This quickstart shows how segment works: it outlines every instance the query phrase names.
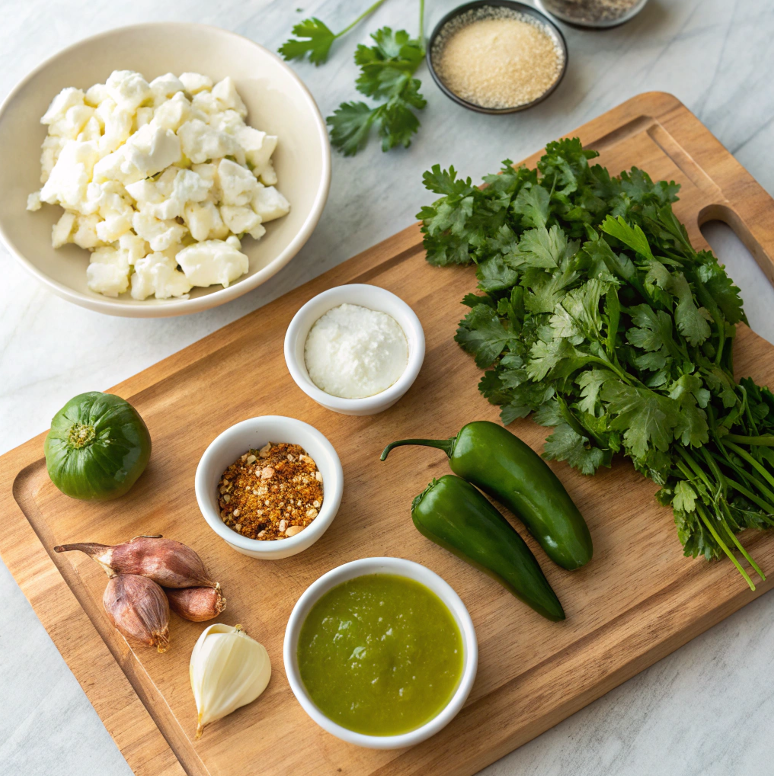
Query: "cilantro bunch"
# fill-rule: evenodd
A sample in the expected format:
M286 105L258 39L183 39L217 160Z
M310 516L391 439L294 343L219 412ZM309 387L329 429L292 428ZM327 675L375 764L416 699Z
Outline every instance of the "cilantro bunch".
M638 168L613 178L604 167L588 165L597 154L574 139L549 144L536 169L514 168L507 159L500 174L487 176L483 190L437 165L423 176L427 189L442 197L419 213L429 262L438 265L475 263L480 294L469 294L462 302L471 309L461 323L455 339L485 371L478 388L490 402L500 405L504 424L531 414L536 422L554 429L544 447L544 457L564 461L588 475L609 464L615 454L625 454L639 471L659 485L658 502L671 506L686 556L729 557L753 590L753 583L734 553L738 552L762 579L764 575L736 537L742 529L774 527L774 394L749 379L734 381L732 346L737 322L746 321L739 291L709 251L696 251L671 208L679 188L675 183L654 182Z
M425 55L423 31L424 0L420 0L419 37L413 40L405 30L394 31L386 26L371 34L374 46L358 45L353 58L361 71L356 81L356 89L365 96L382 102L373 107L362 101L343 102L326 121L330 127L331 143L346 156L353 156L367 145L372 129L376 130L385 152L397 146L408 147L421 124L415 112L425 107L426 101L419 91L422 82L413 77ZM333 42L378 8L385 0L380 0L340 33L334 34L323 22L315 18L304 20L292 29L297 38L288 40L280 47L279 52L286 60L302 59L308 54L310 60L318 66L326 61Z

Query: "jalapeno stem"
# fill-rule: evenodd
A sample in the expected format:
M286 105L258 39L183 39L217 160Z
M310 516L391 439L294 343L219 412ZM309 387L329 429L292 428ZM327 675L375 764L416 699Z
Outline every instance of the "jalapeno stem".
M452 455L456 441L456 437L443 440L421 439L408 439L396 441L391 443L386 446L381 455L380 460L384 461L387 457L393 448L406 445L418 445L431 447L443 450L450 459Z

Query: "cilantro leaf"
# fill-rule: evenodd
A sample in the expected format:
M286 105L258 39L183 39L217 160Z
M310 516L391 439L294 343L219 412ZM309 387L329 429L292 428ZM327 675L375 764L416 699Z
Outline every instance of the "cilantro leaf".
M520 190L511 207L513 213L521 217L521 225L525 228L545 228L548 223L550 194L542 186L534 185L524 186L521 190Z
M633 227L626 223L622 217L614 218L608 215L604 222L601 224L601 228L605 233L609 234L639 254L649 259L653 260L653 255L646 236L641 228L637 224Z
M683 273L673 274L669 289L670 293L676 297L678 301L675 313L675 319L678 329L690 344L695 346L701 344L709 337L711 332L708 321L711 317L704 308L698 308L694 301L692 291Z
M697 495L689 483L685 481L679 481L675 484L673 503L675 509L687 512L691 512L695 511L695 504L697 499Z
M548 231L544 226L524 232L519 243L515 263L530 267L551 269L558 267L562 261L577 252L578 247L577 243L568 243L565 233L558 226L554 226Z
M552 460L567 461L570 466L579 470L584 475L593 475L599 467L605 463L605 451L599 448L590 446L588 438L579 434L567 424L563 424L557 426L553 432L545 441L543 457Z
M337 36L318 18L314 17L300 22L292 28L292 33L297 39L291 38L280 46L279 53L286 60L303 60L308 53L309 60L317 66L326 62L332 45Z
M479 368L486 368L492 364L509 344L515 341L515 336L512 331L503 326L496 312L489 305L478 305L472 309L461 323L454 338L465 350L473 355Z
M676 406L667 399L647 390L640 389L623 383L610 381L605 384L602 391L602 396L609 406L609 412L615 417L611 422L611 428L622 431L625 444L635 458L643 458L651 446L663 452L667 450L674 436L673 430L679 421L679 412Z
M711 253L704 251L696 256L700 263L698 274L707 289L729 323L748 322L743 307L740 290L733 282Z
M363 102L350 102L341 104L332 115L325 120L331 126L331 138L333 145L339 149L346 156L353 156L366 145L372 124L375 118L372 109Z
M518 277L518 273L514 270L508 267L500 256L494 256L491 258L487 259L479 264L477 270L477 276L479 280L479 288L485 291L489 292L507 289L514 286Z

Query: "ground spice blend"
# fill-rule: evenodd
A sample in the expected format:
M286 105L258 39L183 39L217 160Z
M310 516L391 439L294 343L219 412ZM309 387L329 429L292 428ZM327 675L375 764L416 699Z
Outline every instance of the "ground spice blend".
M298 445L283 443L269 443L259 450L250 450L225 470L218 486L221 518L226 525L247 538L262 540L284 539L298 534L318 516L323 500L323 487L322 476L312 458Z

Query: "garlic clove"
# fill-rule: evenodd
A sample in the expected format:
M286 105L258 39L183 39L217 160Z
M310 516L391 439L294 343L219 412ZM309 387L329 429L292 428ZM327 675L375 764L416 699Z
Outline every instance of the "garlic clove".
M203 587L215 587L217 583L210 579L203 562L196 552L182 543L159 536L138 536L127 542L114 546L91 543L80 543L55 546L54 550L59 553L77 550L85 553L101 565L110 577L120 574L131 574L144 576L165 587L172 588Z
M206 725L222 718L259 697L269 683L271 672L270 659L265 648L245 633L240 625L233 626L217 623L205 629L200 636L192 652L189 670L191 684L198 712L197 740Z

